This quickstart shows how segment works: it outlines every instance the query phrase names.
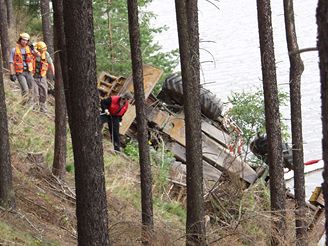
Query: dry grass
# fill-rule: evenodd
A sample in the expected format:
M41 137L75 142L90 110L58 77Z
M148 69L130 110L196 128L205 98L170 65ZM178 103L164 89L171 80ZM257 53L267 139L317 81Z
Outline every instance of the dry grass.
M0 210L0 244L9 245L32 245L39 244L62 245L75 245L77 236L76 227L74 184L74 177L72 173L67 173L66 182L60 182L51 175L50 168L52 163L54 142L54 109L50 105L48 115L42 114L20 104L20 90L17 84L6 80L5 84L11 146L14 183L17 202L17 210L13 211ZM248 189L238 180L231 177L225 182L220 184L207 196L206 209L208 245L269 245L271 230L271 215L269 201L269 192L265 184L260 182ZM139 165L123 154L117 154L113 152L111 143L105 137L104 142L104 152L105 170L109 217L109 231L111 239L113 245L141 245L141 240L140 175L140 169ZM185 245L184 236L185 219L178 209L183 210L182 206L172 200L168 193L168 187L159 187L155 181L153 188L154 198L154 212L155 222L154 245ZM281 245L295 245L293 203L289 201L286 213L288 223L287 238L281 238ZM34 163L28 160L26 155L30 152L44 153L45 163ZM72 149L69 141L68 148L68 164L73 165ZM160 174L158 167L152 166L155 176ZM277 238L282 234L278 232ZM311 240L310 245L314 245Z
M0 218L10 230L27 233L25 237L19 238L14 235L8 238L2 237L1 233L8 234L8 229L4 233L0 228L0 238L4 238L3 243L14 241L18 246L20 242L25 245L48 243L52 245L75 245L77 236L76 227L74 183L74 177L72 173L67 173L66 182L62 182L54 178L50 171L53 157L54 137L54 108L50 105L47 116L20 104L21 97L18 84L6 80L5 85L13 168L13 179L17 203L17 210L13 211L0 210ZM111 241L116 245L140 245L141 224L139 165L123 154L115 154L112 150L112 144L104 138L104 152L106 183ZM158 211L155 206L155 231L156 245L178 245L176 239L181 237L184 225L173 214L169 222L161 218L163 211ZM35 163L27 159L27 153L42 153L45 158L44 163ZM68 164L73 164L71 145L69 141L68 152Z

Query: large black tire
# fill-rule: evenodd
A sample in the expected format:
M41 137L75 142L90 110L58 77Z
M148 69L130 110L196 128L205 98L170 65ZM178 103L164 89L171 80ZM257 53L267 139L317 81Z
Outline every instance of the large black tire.
M221 100L208 90L201 86L200 90L201 98L201 111L204 115L212 120L217 120L218 117L222 115L223 108L223 104ZM170 99L183 106L183 93L182 78L179 73L175 73L166 78L162 89L166 96L170 97Z

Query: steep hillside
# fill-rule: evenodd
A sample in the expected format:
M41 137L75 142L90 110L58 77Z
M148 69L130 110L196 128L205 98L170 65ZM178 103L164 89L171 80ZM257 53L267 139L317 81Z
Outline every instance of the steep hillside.
M67 173L65 182L59 180L50 173L53 158L54 138L54 99L50 96L48 102L49 113L45 114L35 111L30 107L21 105L20 89L18 84L5 80L6 99L9 123L13 177L17 206L15 210L7 211L1 207L0 212L0 245L76 245L76 227L74 179L74 171L71 144L68 140ZM111 151L111 143L104 136L104 142L106 182L109 215L110 235L113 245L140 245L140 224L141 218L140 203L139 165L124 154L116 154ZM156 234L158 245L176 245L183 244L183 235L185 216L185 211L180 205L166 198L165 192L166 184L163 180L163 170L154 166L154 203Z
M50 111L46 114L35 111L30 107L21 105L20 89L17 84L5 79L6 100L8 113L10 135L13 178L17 206L15 210L8 211L0 207L0 245L77 245L77 240L75 207L74 166L70 138L68 138L67 173L65 182L59 180L50 173L53 159L54 137L54 99L50 95L48 103ZM229 177L218 184L205 194L206 222L208 245L255 245L265 245L269 243L271 230L270 223L270 195L266 184L260 181L245 190L245 183L241 182L239 178ZM109 233L113 245L140 245L140 226L141 222L139 166L137 162L137 150L134 144L130 144L124 149L129 156L122 153L117 154L112 151L112 146L105 133L103 143L109 219ZM154 149L152 155L153 187L156 245L185 245L184 238L186 212L182 205L174 200L170 194L174 192L175 187L168 183L169 167L161 149L159 157ZM287 209L288 231L288 238L282 238L282 245L290 245L295 243L294 226L294 202L290 201ZM185 196L184 186L179 188L178 197ZM315 238L311 235L310 242L315 242Z

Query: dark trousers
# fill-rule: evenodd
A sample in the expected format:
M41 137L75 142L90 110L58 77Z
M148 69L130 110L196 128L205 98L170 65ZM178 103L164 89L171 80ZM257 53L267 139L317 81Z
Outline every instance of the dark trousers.
M111 132L112 139L114 146L114 150L119 151L120 151L120 138L119 133L120 121L120 117L113 116L109 116L108 126L109 128L110 134Z
M101 118L101 122L103 123L108 122L109 131L111 135L113 146L114 144L114 150L119 151L120 151L120 138L119 133L120 121L120 117L104 115L102 115Z

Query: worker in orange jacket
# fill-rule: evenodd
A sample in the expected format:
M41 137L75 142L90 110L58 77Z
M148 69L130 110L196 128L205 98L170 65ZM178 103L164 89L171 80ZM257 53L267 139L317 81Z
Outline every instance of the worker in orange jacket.
M11 49L9 61L10 67L10 79L14 82L17 78L21 87L21 91L23 98L23 105L27 102L33 103L34 95L34 91L35 83L32 76L33 68L34 51L33 46L31 48L29 45L30 36L26 33L21 33L17 42L16 47Z
M35 57L33 63L33 75L35 83L36 84L34 92L37 106L39 104L40 111L46 113L47 111L47 107L46 103L48 92L48 88L47 79L46 75L49 68L53 76L55 76L55 68L52 59L47 51L47 46L44 42L40 41L35 44Z
M112 137L112 141L114 146L114 150L119 151L120 151L120 140L119 131L120 123L122 120L123 115L125 114L127 110L129 105L129 101L133 98L132 94L128 92L127 92L120 96L112 96L101 101L102 116L105 116L105 120L102 121L107 122L108 122L108 125L110 133Z

